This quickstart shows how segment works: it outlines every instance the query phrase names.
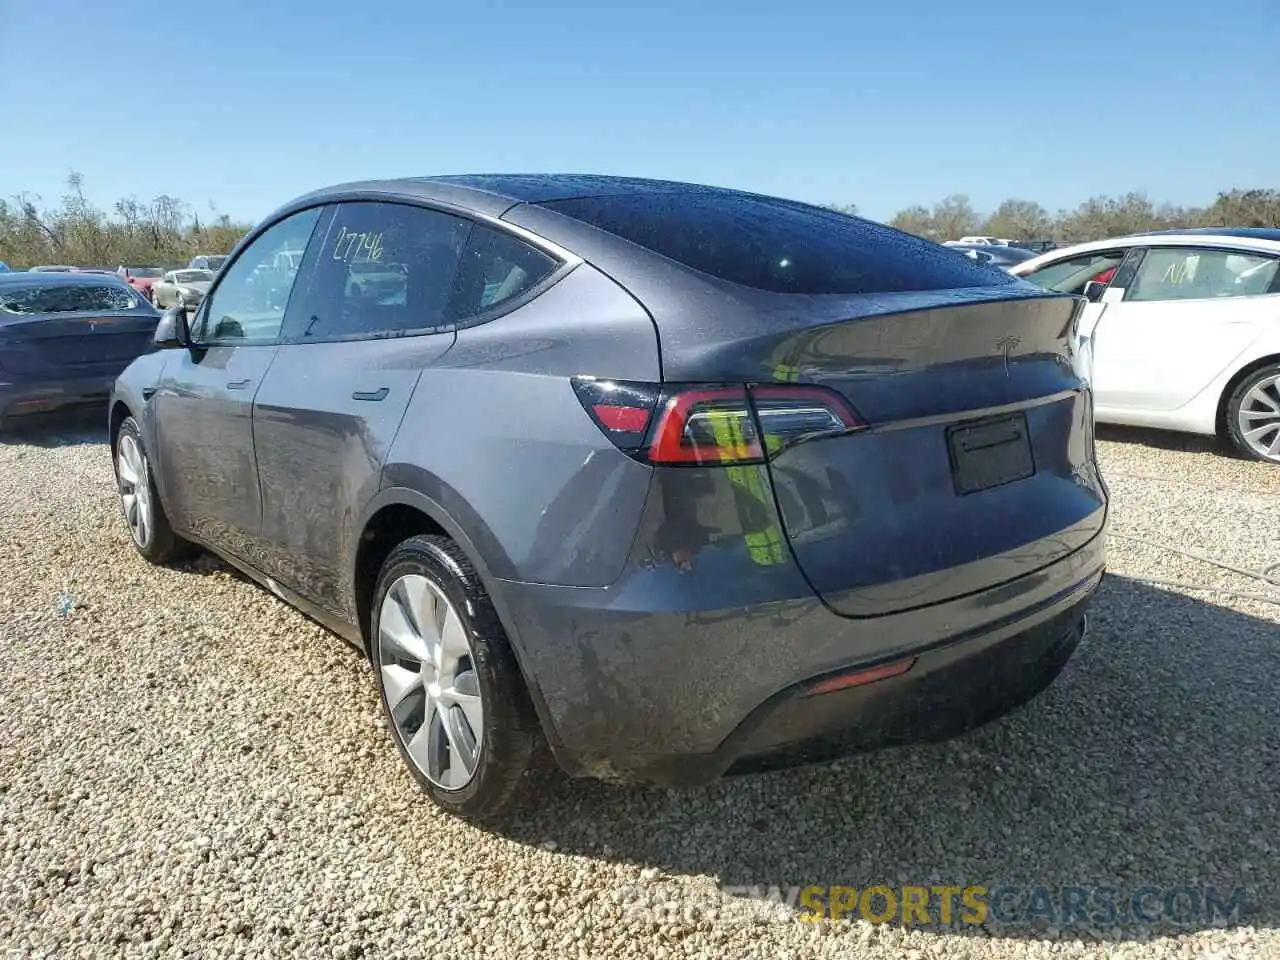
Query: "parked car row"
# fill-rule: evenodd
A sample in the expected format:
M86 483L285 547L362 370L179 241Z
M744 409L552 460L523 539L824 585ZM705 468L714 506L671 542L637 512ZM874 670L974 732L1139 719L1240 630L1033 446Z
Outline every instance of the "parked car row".
M138 264L113 267L58 265L40 265L29 268L28 272L43 273L84 273L115 274L149 301L154 301L154 287L164 285L162 306L172 305L180 298L192 305L198 302L200 285L208 283L226 261L227 256L201 254L191 258L186 268L167 266ZM9 271L8 267L0 264L0 272ZM177 273L186 273L181 278Z

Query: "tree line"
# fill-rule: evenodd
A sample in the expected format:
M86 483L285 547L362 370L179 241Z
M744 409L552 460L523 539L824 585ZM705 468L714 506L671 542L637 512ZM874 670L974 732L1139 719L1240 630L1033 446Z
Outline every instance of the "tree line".
M40 197L26 193L0 199L0 260L15 269L54 264L113 268L122 265L183 266L196 254L225 254L250 228L252 224L233 222L229 217L212 211L208 222L202 222L197 212L182 200L163 194L146 203L131 197L117 201L109 212L98 208L85 197L83 176L73 172L67 180L66 191L57 204L46 205Z
M215 213L205 223L187 202L163 194L146 203L132 198L118 200L108 212L86 200L82 175L72 172L59 203L45 206L40 197L22 193L0 201L0 260L17 269L43 264L114 267L121 265L183 265L195 254L226 254L252 226ZM1144 193L1132 192L1119 197L1099 196L1088 199L1074 209L1051 214L1034 200L1008 199L986 215L977 211L965 195L952 195L928 207L919 204L898 212L888 221L891 226L939 241L970 235L989 235L1023 241L1044 240L1065 244L1153 230L1209 226L1280 227L1280 189L1235 189L1219 193L1213 202L1202 207L1155 204ZM855 205L830 204L830 208L856 215Z
M890 225L904 231L940 241L978 235L1025 241L1049 241L1066 244L1156 230L1207 227L1259 227L1280 228L1280 189L1235 189L1218 193L1214 202L1202 207L1154 203L1142 192L1131 192L1118 197L1094 196L1073 209L1052 214L1036 201L1009 198L988 214L977 212L966 195L952 195L928 207L919 204L898 212L888 221ZM832 208L852 213L857 209L833 204Z

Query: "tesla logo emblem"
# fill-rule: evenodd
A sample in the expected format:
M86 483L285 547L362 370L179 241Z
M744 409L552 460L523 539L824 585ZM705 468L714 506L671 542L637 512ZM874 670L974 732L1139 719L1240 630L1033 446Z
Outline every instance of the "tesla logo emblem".
M1004 371L1008 379L1009 376L1009 358L1011 351L1021 344L1021 338L1016 336L1009 336L1000 339L996 344L997 349L1001 352L1003 359Z

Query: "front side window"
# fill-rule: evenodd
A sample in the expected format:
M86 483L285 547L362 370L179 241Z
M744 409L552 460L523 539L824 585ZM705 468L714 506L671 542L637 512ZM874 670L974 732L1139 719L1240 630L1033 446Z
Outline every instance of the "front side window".
M81 312L110 312L131 310L138 306L138 300L128 287L120 284L60 284L56 285L35 285L4 289L0 294L0 311L9 314L34 316L47 314Z
M556 270L558 261L517 238L489 227L477 225L472 230L462 261L449 314L451 319L461 321L502 307L529 291Z
M1147 251L1125 299L1133 301L1159 301L1226 298L1263 294L1270 289L1280 262L1272 258L1224 250L1185 248L1158 248Z
M316 265L305 306L298 314L300 329L296 335L301 340L386 335L439 328L448 324L447 305L471 224L466 220L433 210L401 204L374 202L352 202L339 205L317 254Z
M227 269L207 305L196 335L197 343L268 342L278 338L286 309L299 272L299 263L290 260L282 264L278 257L282 252L305 250L321 213L321 208L314 208L291 215L260 234ZM175 271L174 277L189 272L211 277L208 270Z
M1125 251L1102 251L1083 255L1051 263L1023 276L1027 280L1051 291L1072 294L1081 294L1086 284L1091 281L1110 283L1125 255Z

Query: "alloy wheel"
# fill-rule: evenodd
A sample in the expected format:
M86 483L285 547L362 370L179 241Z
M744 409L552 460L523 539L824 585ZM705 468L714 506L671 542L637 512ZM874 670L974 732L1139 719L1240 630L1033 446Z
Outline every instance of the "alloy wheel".
M482 744L484 713L474 655L462 620L439 586L425 576L410 573L395 580L384 596L378 619L377 659L388 709L396 735L414 765L432 783L445 790L460 790L475 777Z
M136 438L128 433L123 433L119 440L117 456L117 469L121 499L126 522L137 545L145 548L150 538L153 526L151 492L146 459Z
M1249 389L1240 402L1237 418L1240 436L1259 457L1280 463L1280 373L1259 380Z

